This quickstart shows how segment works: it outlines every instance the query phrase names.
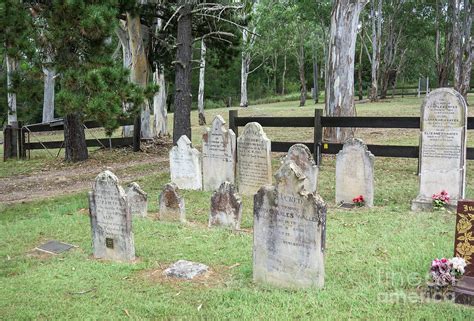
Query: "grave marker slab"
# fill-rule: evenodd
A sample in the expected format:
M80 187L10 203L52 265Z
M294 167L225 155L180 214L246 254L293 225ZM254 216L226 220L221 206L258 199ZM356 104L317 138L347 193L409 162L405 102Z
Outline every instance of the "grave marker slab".
M293 288L324 287L324 255L325 237L326 205L320 196L314 193L308 193L304 188L306 179L300 168L292 161L286 161L281 167L275 176L276 180L276 186L262 186L254 197L253 278L255 282L260 282L282 287Z
M252 122L245 125L242 135L238 137L237 151L238 155L238 163L237 167L238 177L238 189L241 194L252 195L256 193L262 185L272 184L271 151L271 141L267 137L261 125L256 122Z
M131 210L132 216L145 217L147 216L147 193L143 191L140 187L136 182L133 182L128 185L127 192L126 192L128 200Z
M317 184L319 169L315 162L311 153L309 149L306 145L302 144L296 144L291 146L287 154L282 161L284 162L290 160L294 161L300 168L306 177L307 179L305 187L305 190L309 192L317 192Z
M235 186L229 182L224 182L217 191L214 192L211 198L211 206L209 220L209 227L213 226L213 225L229 227L235 230L239 230L242 217L242 201L240 196L237 192Z
M68 251L76 246L58 241L55 240L51 240L37 247L36 246L36 250L47 253L52 254L59 254Z
M211 128L207 128L205 133L203 135L203 143L202 147L203 159L203 186L205 191L213 191L218 189L222 183L226 181L234 183L235 179L235 166L236 144L236 138L234 133L231 129L227 130L225 127L225 120L219 115L217 115L212 122Z
M457 205L457 200L464 197L465 189L466 161L467 106L463 97L455 90L448 88L441 88L433 91L424 99L421 109L419 172L419 193L417 197L412 203L412 211L428 210L432 209L432 195L443 190L447 191L451 197L450 205Z
M170 266L170 267L163 271L163 274L169 277L173 277L183 279L192 279L207 272L209 268L205 265L200 263L193 262L185 260L179 260Z
M183 135L179 139L176 146L172 148L169 154L170 160L170 165L171 181L177 185L181 189L198 190L202 190L202 178L200 152L191 146L191 142L187 136Z
M117 177L111 172L107 170L97 176L93 187L93 191L89 192L89 202L92 231L93 249L93 257L119 261L130 261L135 259L135 251L133 234L132 229L132 218L126 193L120 185Z
M374 162L375 158L361 139L352 138L345 141L343 148L336 156L336 204L353 204L352 200L356 197L360 195L364 196L366 206L373 207L374 191Z
M167 183L164 187L162 192L159 198L159 220L175 221L186 222L185 215L185 203L184 199L179 195L178 188L175 183Z

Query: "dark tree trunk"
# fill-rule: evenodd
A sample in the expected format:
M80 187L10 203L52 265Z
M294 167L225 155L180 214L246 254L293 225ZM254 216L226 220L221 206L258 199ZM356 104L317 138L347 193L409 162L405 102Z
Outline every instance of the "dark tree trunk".
M313 48L313 94L313 99L315 104L317 104L319 101L319 93L318 74L318 67L317 56L317 52L315 48Z
M174 103L175 107L174 115L173 138L173 143L176 144L181 135L186 135L191 141L191 117L190 119L192 97L191 90L191 74L192 42L192 27L191 4L185 0L180 0L179 3L182 6L179 12L177 36L177 47L175 69L176 73L175 78L175 99Z
M65 160L72 162L82 161L88 159L88 151L86 143L84 129L82 121L79 113L73 113L67 114L64 118L64 131L65 153Z

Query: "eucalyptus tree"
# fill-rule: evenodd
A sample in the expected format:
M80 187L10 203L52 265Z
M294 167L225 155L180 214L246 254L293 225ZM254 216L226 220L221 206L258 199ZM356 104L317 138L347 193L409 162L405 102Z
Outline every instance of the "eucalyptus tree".
M470 88L470 82L472 66L472 61L474 53L474 41L472 38L472 21L474 14L474 6L471 5L470 0L451 0L453 8L453 29L454 69L454 88L463 95L464 98L467 99L467 94Z

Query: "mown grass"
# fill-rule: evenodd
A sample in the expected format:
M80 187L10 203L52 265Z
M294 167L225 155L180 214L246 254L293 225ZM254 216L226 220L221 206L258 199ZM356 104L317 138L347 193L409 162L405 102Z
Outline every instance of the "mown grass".
M371 209L341 210L334 205L335 157L325 156L320 170L319 191L328 204L325 288L321 290L287 290L254 284L252 280L252 223L253 203L251 197L244 197L242 232L234 233L221 229L207 227L210 192L184 191L188 224L155 221L158 194L163 184L169 181L169 173L142 177L138 182L149 194L149 213L146 219L134 219L133 226L138 261L132 264L108 262L92 259L90 229L86 192L28 203L0 207L0 319L241 319L245 320L332 319L337 320L353 318L372 319L474 319L474 309L446 302L425 302L421 294L432 258L453 255L455 215L447 212L413 213L409 210L410 202L417 194L416 159L377 158L375 164L375 207ZM167 280L161 277L161 270L178 259L194 260L209 265L212 269L210 276L196 282ZM77 245L76 249L58 256L37 255L32 249L50 238ZM474 176L474 164L468 160L467 197L474 197L474 190L470 184ZM271 106L283 116L288 105ZM273 167L278 168L278 154L274 154ZM273 109L261 113L273 114ZM241 113L251 113L251 108Z

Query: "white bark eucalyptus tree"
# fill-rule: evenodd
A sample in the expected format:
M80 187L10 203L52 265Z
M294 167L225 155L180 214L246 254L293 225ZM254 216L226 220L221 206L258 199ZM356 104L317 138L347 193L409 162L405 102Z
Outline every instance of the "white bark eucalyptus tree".
M153 81L156 86L158 86L158 91L154 93L153 100L154 128L154 135L157 137L168 135L167 118L167 97L165 77L164 69L162 65L155 61L154 64ZM155 33L158 34L162 29L163 20L161 18L157 18Z
M326 80L326 112L327 116L352 116L356 115L354 100L354 70L355 48L360 13L364 7L368 2L368 0L335 0L332 8L329 47L329 53ZM353 136L354 132L352 128L325 128L325 139L334 142L342 142Z
M242 52L241 73L241 94L240 107L248 107L248 96L247 87L248 75L256 69L251 71L250 67L252 59L251 51L256 39L256 27L257 23L255 20L251 20L251 16L255 14L259 1L257 0L252 1L251 13L244 15L244 20L250 20L247 26L248 27L242 29L242 42L243 48Z
M372 39L371 78L371 82L370 101L378 101L378 80L380 63L381 51L382 20L382 8L383 0L372 0L371 3L371 9L372 31Z
M199 125L205 125L206 121L204 111L204 94L205 78L206 56L206 47L205 40L204 36L201 40L201 50L199 79L198 100Z

